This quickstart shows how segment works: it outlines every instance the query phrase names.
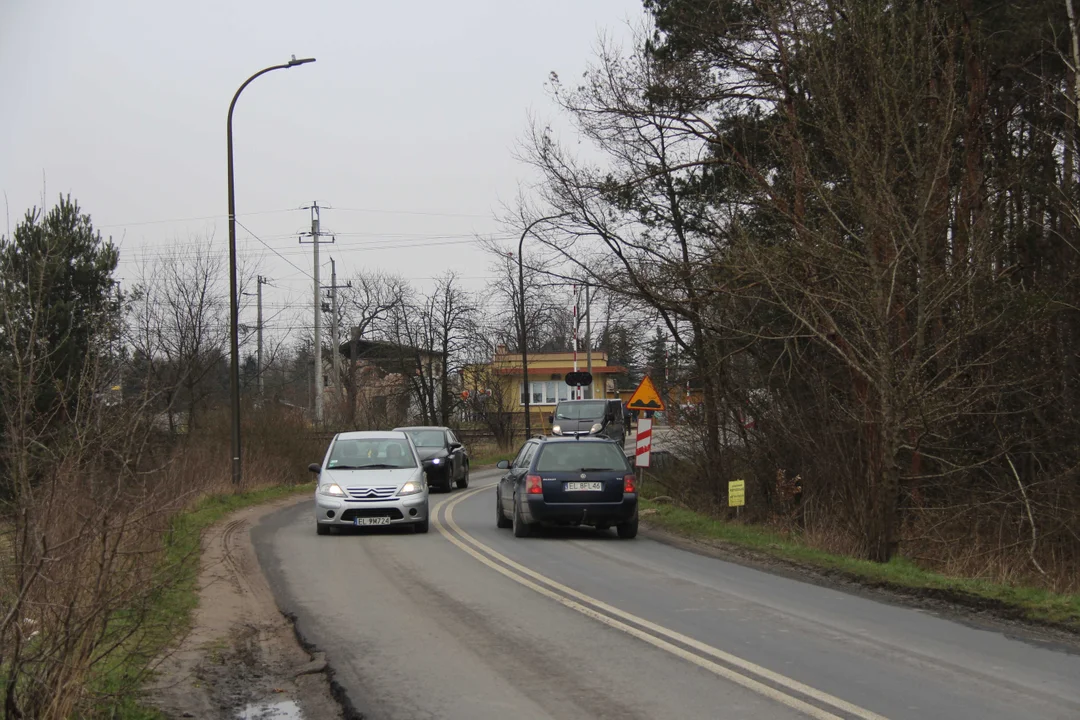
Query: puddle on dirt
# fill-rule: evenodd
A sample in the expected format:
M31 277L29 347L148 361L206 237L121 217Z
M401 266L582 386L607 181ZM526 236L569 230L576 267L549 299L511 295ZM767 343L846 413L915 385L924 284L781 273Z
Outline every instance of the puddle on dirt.
M293 700L275 702L255 703L250 704L236 714L236 720L303 720L303 715L298 705Z

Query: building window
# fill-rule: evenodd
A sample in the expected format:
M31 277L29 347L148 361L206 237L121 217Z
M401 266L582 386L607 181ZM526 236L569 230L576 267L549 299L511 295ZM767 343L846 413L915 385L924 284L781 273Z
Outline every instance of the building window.
M560 401L574 399L577 389L569 386L562 381L552 381L533 381L529 383L531 393L530 400L530 405L555 404ZM584 386L580 397L591 400L594 396L594 390L592 386ZM525 401L525 382L519 382L519 404L523 405Z
M547 381L545 384L545 402L548 404L555 404L557 401L556 392L557 394L557 385L562 383L558 383L555 381Z
M549 404L553 404L557 401L554 399L555 387L558 383L547 381L532 381L530 384L531 397L530 395L530 405L536 405ZM520 404L524 405L525 399L524 383L519 385L520 400Z

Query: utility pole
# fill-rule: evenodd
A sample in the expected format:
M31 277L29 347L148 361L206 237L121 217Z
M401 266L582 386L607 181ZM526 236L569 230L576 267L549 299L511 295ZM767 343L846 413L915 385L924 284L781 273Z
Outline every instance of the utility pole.
M322 312L321 297L319 247L321 243L320 216L320 208L315 200L311 206L306 206L301 209L309 209L311 213L311 231L301 236L300 242L304 243L304 236L311 237L310 241L313 246L313 283L314 327L314 386L313 384L315 422L320 425L323 421L323 384L321 330Z
M587 279L584 284L585 292L585 319L586 323L585 338L585 343L587 367L587 372L591 375L592 371L591 325L590 302L589 283ZM591 385L595 388L595 383Z
M577 285L572 285L573 307L573 330L572 334L573 344L573 373L579 372L578 353L578 336L580 319L579 316L579 295ZM573 398L578 400L583 399L583 389L577 385L573 391Z
M340 356L338 338L337 282L336 279L336 261L331 257L331 266L332 270L330 291L331 299L331 334L333 346L333 351L332 362L334 377L334 382L335 392L340 386Z
M263 276L257 275L257 291L255 294L257 300L257 387L259 396L261 397L264 389L263 378L263 318L262 285L269 283L268 279ZM241 294L251 297L253 294L248 291Z
M334 349L332 359L335 392L339 391L341 380L340 355L340 345L338 316L337 290L351 288L351 281L339 286L336 279L336 261L331 257L331 266L332 270L331 283L328 289L330 294L332 323L331 328L331 336Z
M260 275L257 278L257 381L258 393L261 399L264 392L263 363L263 299L262 286L269 281L264 277Z

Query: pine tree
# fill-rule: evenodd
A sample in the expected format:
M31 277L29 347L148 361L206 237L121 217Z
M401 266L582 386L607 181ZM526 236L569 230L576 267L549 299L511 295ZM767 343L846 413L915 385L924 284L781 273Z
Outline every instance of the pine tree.
M94 229L89 215L82 214L77 203L67 196L46 214L36 208L29 210L11 237L0 238L0 369L7 381L16 371L15 356L21 356L25 373L26 358L34 357L32 381L36 387L38 413L72 412L77 401L77 389L87 367L105 351L115 332L121 302L113 275L118 263L118 250ZM11 384L0 381L0 393Z

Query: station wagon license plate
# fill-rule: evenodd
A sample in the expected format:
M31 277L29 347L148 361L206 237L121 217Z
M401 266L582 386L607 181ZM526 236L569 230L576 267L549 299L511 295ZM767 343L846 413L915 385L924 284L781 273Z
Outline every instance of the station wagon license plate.
M378 517L360 517L354 518L354 525L359 526L367 526L386 525L390 524L390 516L380 516Z
M603 482L568 482L564 485L567 492L582 491L603 491Z

